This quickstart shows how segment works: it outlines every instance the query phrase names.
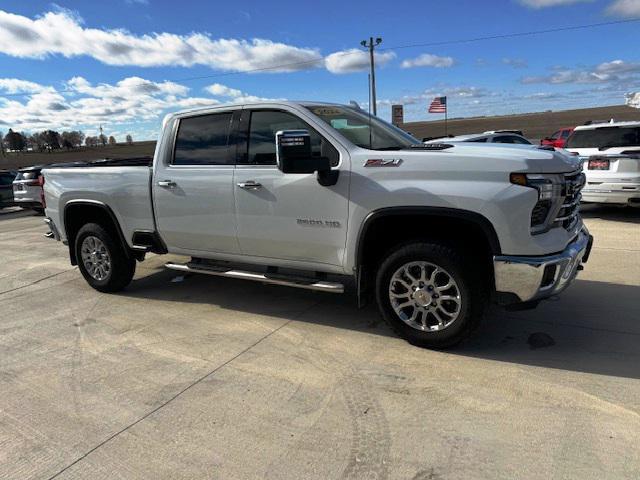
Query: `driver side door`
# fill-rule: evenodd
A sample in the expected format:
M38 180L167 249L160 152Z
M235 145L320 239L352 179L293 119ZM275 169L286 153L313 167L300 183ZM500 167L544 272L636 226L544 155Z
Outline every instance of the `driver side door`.
M329 141L296 114L284 109L244 109L242 115L239 130L237 167L234 172L237 236L241 253L248 256L316 263L321 270L323 265L342 266L345 248L348 210L349 159L346 149ZM331 186L323 186L318 183L316 174L284 174L277 168L275 136L277 131L307 129L311 136L313 155L330 157L332 166L340 171L338 182Z

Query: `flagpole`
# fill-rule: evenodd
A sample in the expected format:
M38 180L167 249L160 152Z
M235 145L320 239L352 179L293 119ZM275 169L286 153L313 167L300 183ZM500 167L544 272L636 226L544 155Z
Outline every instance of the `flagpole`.
M445 96L445 136L448 136L447 122L448 116L448 99L447 101Z
M447 109L445 109L445 136L448 136L447 123Z

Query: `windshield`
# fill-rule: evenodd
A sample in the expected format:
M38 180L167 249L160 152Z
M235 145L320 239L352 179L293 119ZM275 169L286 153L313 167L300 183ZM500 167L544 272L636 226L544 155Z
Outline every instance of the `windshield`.
M599 128L586 130L575 130L566 143L565 148L598 148L602 149L614 147L619 147L640 146L640 127L603 127Z
M331 106L314 105L305 107L310 111L339 132L354 144L360 147L375 150L398 150L421 144L420 141L396 127L374 116L370 116L365 112L353 108L340 106Z

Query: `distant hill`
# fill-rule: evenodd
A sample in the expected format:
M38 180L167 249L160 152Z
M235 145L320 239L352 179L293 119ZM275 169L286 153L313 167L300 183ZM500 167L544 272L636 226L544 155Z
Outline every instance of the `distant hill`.
M479 117L448 120L448 133L455 135L470 133L479 133L491 130L509 129L522 130L526 137L537 140L550 135L559 128L584 124L587 120L608 120L612 118L619 121L640 120L640 109L636 109L622 105L601 107L559 111L541 112L489 117ZM444 120L433 121L409 122L404 124L401 128L410 132L419 139L444 135Z
M34 152L6 153L4 157L0 155L0 169L13 169L27 166L79 161L94 160L105 158L119 158L149 156L153 156L155 149L156 141L140 141L130 145L124 144L108 145L104 147L82 147L71 150L56 150L49 153L45 152Z
M527 137L533 140L538 140L551 134L560 127L581 125L590 120L608 120L612 118L622 121L635 120L640 121L640 110L621 105L615 106L548 112L529 113L489 117L479 117L448 120L448 132L454 135L483 132L488 130L511 129L522 130ZM156 142L151 140L142 142L135 142L131 145L125 144L93 148L83 147L68 151L60 150L49 153L31 152L17 153L8 153L0 157L0 169L13 169L26 166L107 158L119 158L145 156L153 156ZM419 139L444 135L444 121L414 122L405 123L401 128L410 132Z

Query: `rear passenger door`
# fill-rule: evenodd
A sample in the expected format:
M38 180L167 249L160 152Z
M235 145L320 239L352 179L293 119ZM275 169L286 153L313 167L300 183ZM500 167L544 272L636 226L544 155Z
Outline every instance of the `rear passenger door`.
M157 162L153 180L153 198L158 230L171 251L193 255L212 253L232 254L239 252L235 229L233 175L235 163L234 125L241 110L235 109L180 118L177 124L172 154Z

